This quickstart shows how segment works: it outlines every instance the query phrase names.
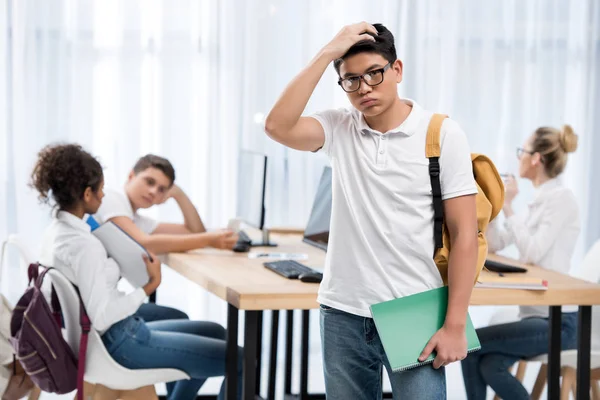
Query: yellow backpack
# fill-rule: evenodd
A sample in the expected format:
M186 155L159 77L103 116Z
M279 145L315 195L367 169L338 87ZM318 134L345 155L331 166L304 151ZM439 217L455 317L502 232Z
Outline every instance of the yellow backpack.
M471 157L474 175L478 191L476 198L477 221L478 227L478 255L476 280L484 265L487 256L488 248L485 236L489 222L497 216L503 206L505 192L503 183L493 162L485 155L473 153ZM440 171L439 158L441 153L440 140L440 133L442 124L447 115L434 114L428 126L426 145L426 156L429 160L429 171L432 188L434 215L434 235L435 241L434 260L439 270L444 283L447 284L448 274L448 265L451 241L444 220L442 198L440 182Z

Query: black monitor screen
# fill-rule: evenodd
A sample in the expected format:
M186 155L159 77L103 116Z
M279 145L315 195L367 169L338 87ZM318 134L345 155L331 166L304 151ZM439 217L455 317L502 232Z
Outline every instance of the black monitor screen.
M304 234L304 241L326 250L329 236L332 202L332 172L330 167L325 167L321 177L320 181L313 204L310 216Z
M264 219L263 205L264 201L265 180L267 157L262 154L246 151L241 151L239 157L237 195L237 214L243 221L252 226L259 229L263 229Z

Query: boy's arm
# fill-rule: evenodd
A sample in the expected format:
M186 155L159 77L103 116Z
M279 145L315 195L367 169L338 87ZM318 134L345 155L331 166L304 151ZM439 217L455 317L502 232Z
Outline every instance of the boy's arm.
M315 88L329 64L334 60L343 56L352 45L363 40L375 40L367 32L377 35L377 29L365 22L344 27L329 44L325 46L309 64L306 68L299 73L286 88L266 118L265 130L270 137L281 144L298 150L315 151L322 147L325 141L325 136L323 128L319 122L313 118L301 116Z
M205 247L212 247L231 250L235 245L239 237L232 231L222 231L198 233L178 234L147 234L140 230L131 219L127 217L120 216L109 219L113 222L148 250L154 253L161 254L172 252L183 252Z
M177 203L184 217L184 224L164 223L160 223L152 233L153 234L181 234L200 233L207 232L197 210L185 192L178 185L174 185L170 190L168 198L173 198Z
M437 354L432 367L437 368L465 358L467 354L467 343L465 329L469 303L475 277L478 252L476 204L475 195L466 195L444 200L444 216L450 239L450 252L448 270L448 285L449 293L447 314L444 325L431 339L419 358L422 362L435 350Z

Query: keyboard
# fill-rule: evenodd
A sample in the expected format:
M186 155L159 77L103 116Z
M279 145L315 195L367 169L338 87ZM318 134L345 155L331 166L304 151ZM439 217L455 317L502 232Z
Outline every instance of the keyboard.
M263 265L272 271L289 279L297 279L301 274L310 273L318 273L318 272L294 260L278 260L280 261L266 262Z

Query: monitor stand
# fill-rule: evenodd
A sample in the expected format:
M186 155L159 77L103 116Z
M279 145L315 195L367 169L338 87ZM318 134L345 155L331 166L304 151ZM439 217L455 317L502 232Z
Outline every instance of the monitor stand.
M262 231L262 240L256 241L252 241L251 244L252 247L275 247L278 245L275 243L270 241L269 236L269 231L267 228L263 228Z

